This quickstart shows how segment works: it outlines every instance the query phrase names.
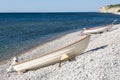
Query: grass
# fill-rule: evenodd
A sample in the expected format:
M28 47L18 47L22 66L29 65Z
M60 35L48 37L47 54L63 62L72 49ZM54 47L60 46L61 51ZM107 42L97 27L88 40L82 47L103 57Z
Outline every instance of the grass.
M120 12L120 10L116 11L119 12Z
M116 4L114 5L109 5L106 7L111 8L116 7L120 7L120 4Z

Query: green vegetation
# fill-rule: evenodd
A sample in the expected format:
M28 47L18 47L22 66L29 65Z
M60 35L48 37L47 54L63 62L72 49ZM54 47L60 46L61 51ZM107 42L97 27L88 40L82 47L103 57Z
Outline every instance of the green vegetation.
M120 4L116 4L114 5L109 5L106 7L111 8L116 7L120 7Z
M116 12L120 12L120 8L119 10Z

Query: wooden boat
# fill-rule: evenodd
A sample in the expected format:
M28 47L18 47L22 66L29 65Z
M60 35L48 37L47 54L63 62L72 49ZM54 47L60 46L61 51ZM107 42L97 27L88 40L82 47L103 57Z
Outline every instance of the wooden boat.
M106 31L111 31L111 27L112 28L114 24L117 20L115 20L110 24L105 26L92 28L84 29L83 29L82 33L85 34L93 34L102 33Z
M82 36L81 36L79 40L74 42L75 43L72 43L64 47L52 52L41 55L39 57L29 60L23 62L19 62L13 65L13 69L19 72L24 72L30 70L32 70L47 66L55 63L70 59L71 58L76 56L84 51L87 47L89 42L90 36L91 35L84 35Z

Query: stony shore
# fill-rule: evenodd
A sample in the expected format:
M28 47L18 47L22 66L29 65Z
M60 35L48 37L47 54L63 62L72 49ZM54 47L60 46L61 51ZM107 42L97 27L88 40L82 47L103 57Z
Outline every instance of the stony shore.
M91 35L91 39L87 49L80 55L76 57L71 61L70 62L68 61L63 62L61 67L58 67L58 63L51 65L47 67L41 68L34 71L29 71L21 75L19 75L15 72L9 73L6 72L6 70L9 66L11 64L11 60L9 60L6 64L0 65L0 80L119 80L120 78L120 25L116 25L112 28L119 28L109 32L105 32L100 35L101 34L96 34ZM27 54L23 54L19 56L18 55L19 60L23 60L27 58L31 58L42 53L45 53L49 51L52 51L59 48L71 43L72 42L79 39L80 33L80 31L78 31L66 35L55 40L47 43L41 46L39 46L29 51L25 53Z
M120 15L120 12L116 13L114 13L112 14Z

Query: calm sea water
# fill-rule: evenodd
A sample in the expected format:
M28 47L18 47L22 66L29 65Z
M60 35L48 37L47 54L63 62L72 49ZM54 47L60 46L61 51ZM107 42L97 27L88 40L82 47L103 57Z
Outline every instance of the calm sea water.
M84 27L93 27L105 25L110 23L114 20L117 19L118 21L116 24L120 23L120 16L115 15L111 14L95 13L1 13L0 16L0 55L1 57L10 56L19 52L23 50L28 49L33 46L41 43L44 41L50 40L50 39L54 37L52 35L56 36L62 33L65 33L71 31L80 29Z

